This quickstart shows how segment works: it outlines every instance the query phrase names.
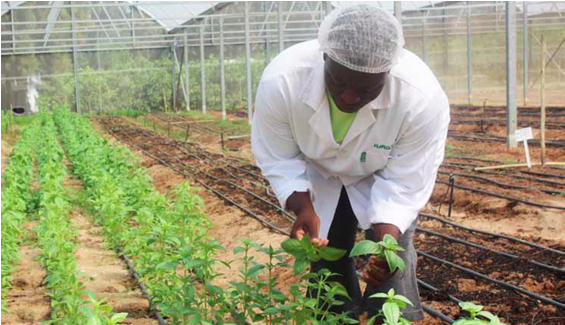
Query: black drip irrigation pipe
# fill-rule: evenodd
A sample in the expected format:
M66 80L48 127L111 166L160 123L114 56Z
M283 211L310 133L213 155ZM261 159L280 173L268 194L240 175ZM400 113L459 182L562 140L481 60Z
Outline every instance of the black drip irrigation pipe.
M136 282L142 293L149 302L150 308L153 312L159 324L160 325L167 325L159 310L157 306L153 302L146 288L137 272L135 270L131 261L125 254L123 254L122 250L118 248L117 250L118 254L125 262L130 273L134 278Z
M525 190L540 191L549 194L554 194L559 195L564 191L545 189L525 186L506 184L508 183L502 183L488 178L475 175L455 173L451 173L442 171L438 171L438 174L451 176L451 175L464 178L468 178L475 179L494 184L500 187L510 189L520 189Z
M565 175L554 174L550 174L538 172L521 170L520 172L531 175L546 177L553 177L558 178L565 179Z
M561 182L544 179L524 176L512 174L501 173L485 171L481 170L477 170L476 172L484 174L492 175L511 178L529 180L551 185L560 186L565 186L565 183L561 183ZM448 164L444 163L439 167L467 170L472 170L469 168L463 167L462 164Z
M552 252L561 256L565 256L565 252L552 248L544 246L531 242L527 241L514 237L502 234L496 234L489 232L481 230L470 228L454 222L445 219L440 217L424 213L420 213L419 216L430 219L438 221L445 224L471 232L477 233L490 236L496 238L501 238L535 248L542 250L548 251Z
M417 283L422 287L428 290L430 290L436 292L440 292L443 291L438 288L434 287L434 286L423 281L424 280L417 279ZM456 303L462 302L463 301L454 296L449 294L446 294L448 298L452 301Z
M535 293L517 286L510 284L506 282L495 279L475 271L440 258L434 256L416 249L417 254L425 257L434 261L457 269L463 272L500 286L523 294L530 297L541 301L545 303L550 304L562 309L565 309L565 304L544 296Z
M507 139L492 136L488 138L484 138L476 137L470 135L448 134L448 137L458 140L465 140L477 142L501 143L505 143ZM553 141L546 141L546 146L551 147L559 147L557 148L565 147L565 141L559 140ZM530 141L530 145L535 146L539 146L541 141Z
M565 274L565 269L550 265L545 264L534 260L523 258L513 254L501 251L494 249L481 245L447 235L443 234L433 231L417 227L416 230L425 234L442 238L449 241L461 244L475 248L488 251L508 258L526 262L551 271L560 274Z
M482 194L499 198L517 202L532 206L543 208L562 210L565 210L565 206L560 206L550 205L534 202L533 202L518 198L504 195L491 192L479 189L472 188L460 185L453 184L453 187L464 190L468 191ZM440 180L436 180L436 183L447 185L450 185L450 183L445 181Z

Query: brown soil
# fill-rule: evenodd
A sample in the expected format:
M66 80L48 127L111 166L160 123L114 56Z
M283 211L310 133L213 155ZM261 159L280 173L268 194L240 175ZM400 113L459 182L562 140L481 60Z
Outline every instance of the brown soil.
M78 232L77 240L79 245L75 253L79 270L81 274L80 279L86 289L94 292L99 299L106 298L107 304L113 307L113 312L127 312L129 317L123 323L140 325L151 324L157 324L156 320L151 317L149 309L149 303L137 288L132 278L128 272L122 260L117 257L115 253L106 247L103 237L103 229L93 224L78 208L72 212L71 219Z
M36 221L27 223L23 226L26 230L26 238L20 247L20 254L21 260L17 267L12 274L13 278L12 287L8 292L6 303L8 312L2 315L2 324L37 324L42 321L49 319L51 310L50 304L50 300L46 295L46 289L43 284L46 273L37 260L40 254L40 249L35 247L36 237L33 228L37 225Z

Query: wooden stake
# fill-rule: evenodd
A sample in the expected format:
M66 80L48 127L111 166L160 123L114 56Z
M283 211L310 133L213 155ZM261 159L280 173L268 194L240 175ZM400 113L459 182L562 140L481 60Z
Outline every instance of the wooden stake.
M517 164L512 164L504 165L490 166L478 167L471 169L474 171L481 171L485 170L502 169L512 168L523 167L528 167L527 163L521 163ZM546 161L545 166L565 166L565 162L547 162ZM533 163L530 165L534 166L538 166L542 164L538 163Z
M544 34L541 37L542 48L541 57L541 77L540 90L541 112L540 130L541 158L541 162L542 166L545 166L545 155L546 151L545 140L545 121L546 117L545 100L545 60L546 44L546 40Z

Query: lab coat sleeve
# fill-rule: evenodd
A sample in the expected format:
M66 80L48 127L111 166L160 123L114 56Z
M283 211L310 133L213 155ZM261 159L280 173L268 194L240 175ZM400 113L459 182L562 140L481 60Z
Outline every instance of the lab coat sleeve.
M255 105L255 111L253 119L251 139L252 149L256 162L263 174L269 181L282 207L286 209L286 201L293 192L309 192L313 201L313 193L312 184L305 178L306 168L306 162L294 138L291 127L290 106L290 95L283 79L281 77L268 80L262 80L258 88Z
M410 226L429 199L434 187L438 169L443 159L449 121L449 105L445 93L441 92L428 102L427 107L415 117L410 126L393 147L390 157L385 167L374 175L375 181L371 189L371 201L368 213L370 224L386 223L396 225L402 233Z

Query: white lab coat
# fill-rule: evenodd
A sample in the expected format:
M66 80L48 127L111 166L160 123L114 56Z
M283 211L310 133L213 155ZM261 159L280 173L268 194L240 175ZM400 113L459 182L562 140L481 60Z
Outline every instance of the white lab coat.
M298 44L284 51L273 60L264 71L257 91L252 128L252 148L257 164L270 183L282 207L286 207L286 201L293 192L310 192L316 212L321 220L320 237L327 238L342 186L346 188L353 210L362 228L367 230L371 224L386 223L396 225L402 233L410 226L431 196L438 168L443 159L449 119L448 100L439 83L426 64L411 52L404 50L400 62L391 69L386 86L379 96L360 110L341 144L335 142L332 131L329 106L325 89L323 53L319 51L319 43L315 40Z

